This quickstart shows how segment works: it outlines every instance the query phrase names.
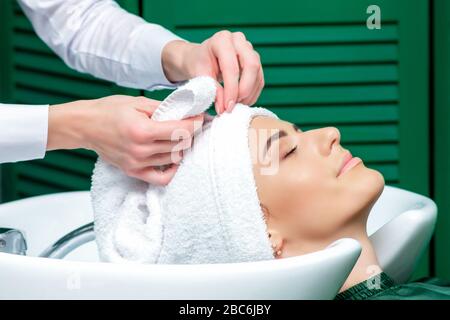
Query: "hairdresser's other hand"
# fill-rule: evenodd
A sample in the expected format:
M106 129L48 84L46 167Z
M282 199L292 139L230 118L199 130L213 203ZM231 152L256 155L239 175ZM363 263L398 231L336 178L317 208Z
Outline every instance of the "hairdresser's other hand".
M170 42L164 47L162 55L162 63L164 71L168 80L174 82L183 81L201 75L208 75L214 78L218 83L217 97L215 103L217 114L232 110L236 102L251 105L256 102L264 86L264 77L259 54L254 50L252 45L241 32L220 31L200 44L176 40ZM223 86L219 85L223 81Z
M127 175L153 184L166 185L174 176L182 156L182 151L190 147L194 130L201 127L203 120L203 115L184 120L159 122L149 119L161 102L143 97L121 96L117 95L95 100L78 101L50 107L47 150L84 148L94 150L106 161L124 171ZM166 170L162 171L157 167L171 165Z

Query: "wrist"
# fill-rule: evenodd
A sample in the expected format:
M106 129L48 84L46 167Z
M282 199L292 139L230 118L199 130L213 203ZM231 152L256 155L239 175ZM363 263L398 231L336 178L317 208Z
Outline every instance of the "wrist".
M86 136L87 132L86 128L89 124L90 119L88 115L89 111L84 100L58 105L53 105L49 107L48 135L47 144L47 151L62 149L67 149L88 148Z
M180 40L175 40L166 44L163 49L161 57L163 69L165 75L167 79L171 82L178 82L187 80L192 77L186 58L191 50L199 44L191 43L186 41Z

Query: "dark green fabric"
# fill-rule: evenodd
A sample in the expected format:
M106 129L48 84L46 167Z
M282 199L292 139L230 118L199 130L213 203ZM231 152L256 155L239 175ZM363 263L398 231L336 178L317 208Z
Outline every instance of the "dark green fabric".
M340 293L334 298L337 300L366 300L371 298L394 286L394 281L384 272L380 274L371 278L366 281L359 283Z
M385 273L381 273L378 278L375 276L366 281L360 283L338 294L335 298L335 300L450 300L450 281L447 281L435 278L425 278L418 281L404 284L395 285L393 280Z

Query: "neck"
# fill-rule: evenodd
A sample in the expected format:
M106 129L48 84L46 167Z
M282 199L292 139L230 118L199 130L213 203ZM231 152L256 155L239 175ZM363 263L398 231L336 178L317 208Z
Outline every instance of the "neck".
M354 220L345 227L341 229L340 233L331 239L307 244L308 249L313 249L305 251L305 239L300 240L296 239L291 241L287 241L282 257L293 256L304 254L308 252L316 251L322 249L335 240L342 238L349 237L358 241L362 248L361 254L347 279L339 291L341 292L382 272L382 270L377 259L376 253L366 231L366 228L368 213L358 215L359 219Z
M341 286L340 292L344 291L349 288L361 282L365 281L374 276L382 272L382 270L377 259L375 251L365 231L361 235L357 235L351 236L361 244L362 248L362 252L350 274L342 287Z

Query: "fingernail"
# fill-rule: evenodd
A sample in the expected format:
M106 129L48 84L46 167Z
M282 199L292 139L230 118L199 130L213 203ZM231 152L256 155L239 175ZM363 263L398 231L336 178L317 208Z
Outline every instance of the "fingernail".
M233 107L234 107L234 103L235 104L233 100L229 101L227 108L227 112L231 112Z

